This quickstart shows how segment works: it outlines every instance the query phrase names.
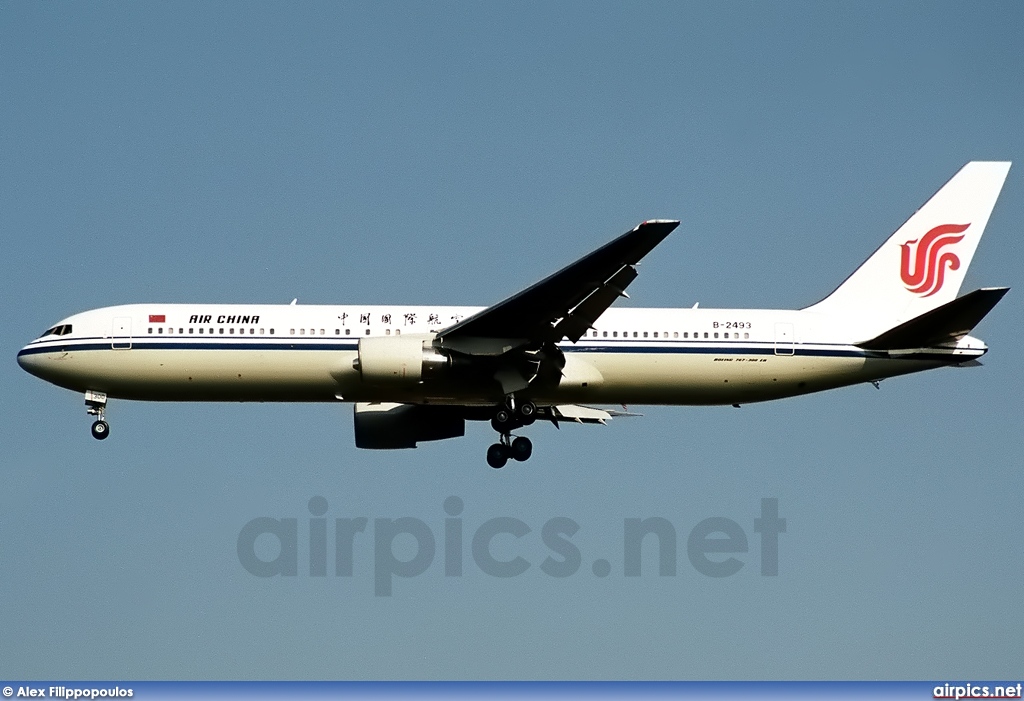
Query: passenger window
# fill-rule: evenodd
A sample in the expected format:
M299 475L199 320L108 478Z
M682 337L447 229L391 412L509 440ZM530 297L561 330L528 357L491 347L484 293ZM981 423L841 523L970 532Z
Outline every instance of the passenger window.
M199 334L203 334L204 332L203 328L199 328Z
M346 328L345 330L345 334L346 336L350 335L350 329Z
M368 328L366 328L365 333L365 335L369 336L370 334L370 329Z
M340 329L335 329L335 332L334 332L336 336L340 335Z
M612 335L617 338L618 337L618 333L617 331L613 331Z
M255 333L255 328L250 328L249 333L250 331L250 335L254 335Z
M232 335L234 335L235 331L235 329L230 327L229 332Z
M603 332L602 333L604 338L608 337L608 333L609 332L605 331Z
M385 331L385 335L389 335L391 334L391 330L390 329L386 329Z
M677 338L679 337L679 333L678 332L674 332L673 336L675 337L673 338Z
M159 327L158 330L158 334L163 334L163 327Z
M320 329L320 335L325 335L325 329Z
M643 332L643 337L646 338L648 337L648 332L644 331L646 332Z
M179 328L179 332L178 330L179 335L182 335L184 333L184 329L183 328Z
M744 333L744 339L749 339L749 333Z
M272 327L269 332L271 336L275 334L275 331Z
M709 338L709 336L708 332L704 332L704 337L705 339Z
M684 332L683 336L684 338L688 338L688 332Z
M299 330L300 335L305 335L305 329L303 328Z
M153 332L152 326L151 328L150 326L147 330L149 334L152 334Z
M715 332L714 334L714 338L716 338L716 340L719 336L718 332Z
M653 332L653 336L654 338L658 338L658 332Z
M259 330L259 334L262 335L264 335L265 329L261 328Z
M194 327L192 328L190 328L188 333L191 335L192 334L194 334ZM200 331L201 333L201 330Z
M219 334L222 335L224 335L224 329L222 328L219 329Z

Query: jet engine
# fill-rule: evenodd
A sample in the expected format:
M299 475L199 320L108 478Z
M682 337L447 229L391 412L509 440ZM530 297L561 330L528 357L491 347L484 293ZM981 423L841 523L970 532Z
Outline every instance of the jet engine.
M418 442L460 437L465 434L465 418L454 408L448 407L390 403L355 403L354 409L355 446L365 449L398 449L415 448Z
M413 383L435 376L452 365L451 358L431 346L432 336L422 335L406 335L404 336L380 336L364 337L359 340L357 357L353 362L353 367L359 371L363 380L371 384Z

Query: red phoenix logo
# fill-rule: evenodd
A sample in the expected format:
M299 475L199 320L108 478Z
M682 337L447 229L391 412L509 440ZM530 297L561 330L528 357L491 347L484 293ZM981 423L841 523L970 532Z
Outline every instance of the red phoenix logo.
M901 277L908 291L926 297L935 294L943 287L945 269L956 270L960 267L959 257L951 251L942 252L942 249L957 243L964 238L962 234L971 224L962 225L946 224L935 227L929 231L919 240L910 240L901 245ZM917 243L915 251L910 251L913 243Z

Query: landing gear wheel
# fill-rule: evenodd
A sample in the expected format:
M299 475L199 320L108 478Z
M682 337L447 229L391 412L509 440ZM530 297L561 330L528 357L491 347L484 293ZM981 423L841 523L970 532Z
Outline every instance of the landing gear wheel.
M499 469L505 466L509 458L508 449L505 445L499 444L492 444L487 451L487 462L492 468Z
M532 454L532 442L524 436L520 436L513 440L509 448L512 458L517 461L523 462L529 459Z
M104 420L98 420L91 425L91 433L94 438L98 440L103 440L107 438L109 434L109 424Z
M105 420L105 410L107 399L106 393L94 390L88 390L84 393L88 416L96 416L96 421L92 424L91 429L92 436L98 440L103 440L107 438L109 434L109 425Z
M516 413L512 410L508 408L503 407L497 409L491 422L492 428L500 434L504 435L519 427L522 423Z
M536 404L531 401L526 401L519 405L516 412L520 421L524 426L532 424L535 420L536 416L537 408Z

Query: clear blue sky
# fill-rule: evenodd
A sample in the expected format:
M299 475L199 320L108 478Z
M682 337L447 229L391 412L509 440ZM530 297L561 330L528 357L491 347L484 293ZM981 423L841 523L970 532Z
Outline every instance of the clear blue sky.
M1016 2L962 3L46 3L0 4L0 281L4 363L0 363L0 676L68 678L672 678L998 678L1019 676L1024 655L1024 472L1021 457L1021 223L1024 218L1024 8ZM679 218L681 227L644 262L627 305L799 308L828 293L966 161L1016 160L964 287L1016 286L977 331L993 348L981 369L940 371L793 400L741 408L643 408L644 417L601 427L534 427L535 458L496 472L482 460L492 431L474 424L464 439L385 454L354 449L350 406L111 403L111 440L93 441L81 397L25 375L14 362L17 349L59 318L84 309L130 302L493 303L648 218ZM395 578L392 597L374 597L374 518L421 518L439 540L433 564L417 578ZM262 579L242 568L235 547L242 526L258 516L299 519L299 576ZM351 578L308 576L308 501L325 497L329 518L368 517ZM690 529L713 515L738 522L750 542L738 574L717 580L697 572L686 555ZM677 574L659 578L654 543L645 544L642 577L623 574L623 520L666 518L678 533ZM522 519L532 533L495 539L495 556L529 560L526 573L506 580L484 575L469 554L476 527L500 515ZM543 573L542 526L555 516L578 522L579 572L562 579ZM779 576L761 576L755 520L763 497L775 497L788 526L779 543ZM444 577L444 500L463 500L464 575ZM394 541L399 557L413 556L411 535ZM592 574L597 559L610 561L608 577Z

